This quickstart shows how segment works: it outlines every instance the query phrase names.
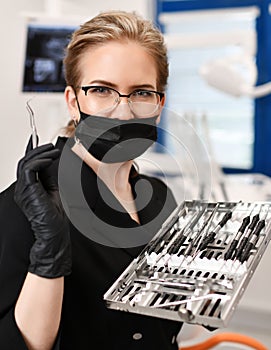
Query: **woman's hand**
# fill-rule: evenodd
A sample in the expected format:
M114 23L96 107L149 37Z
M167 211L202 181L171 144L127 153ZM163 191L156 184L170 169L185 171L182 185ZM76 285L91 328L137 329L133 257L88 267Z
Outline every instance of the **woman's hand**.
M17 170L17 181L14 198L17 204L21 209L30 223L35 237L35 242L30 251L30 259L29 272L42 277L54 278L70 274L71 270L71 255L69 231L69 223L62 206L58 190L57 182L52 173L50 166L60 155L60 151L51 144L42 145L34 149L30 140L25 156L20 160Z

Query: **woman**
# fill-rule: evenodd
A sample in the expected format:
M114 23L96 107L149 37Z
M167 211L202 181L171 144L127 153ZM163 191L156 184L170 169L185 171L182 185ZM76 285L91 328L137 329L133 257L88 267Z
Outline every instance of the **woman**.
M1 194L0 201L1 223L0 246L0 342L2 350L36 349L40 350L59 349L63 350L108 349L177 349L176 336L181 323L107 309L102 296L129 264L140 252L176 206L172 193L160 180L140 175L133 164L133 159L144 152L156 140L158 123L165 100L164 93L168 75L167 53L161 33L149 22L132 13L120 12L109 12L100 14L84 24L73 35L64 60L67 86L65 96L72 121L67 129L68 138L60 137L55 146L48 144L32 149L30 141L25 157L18 164L17 181Z

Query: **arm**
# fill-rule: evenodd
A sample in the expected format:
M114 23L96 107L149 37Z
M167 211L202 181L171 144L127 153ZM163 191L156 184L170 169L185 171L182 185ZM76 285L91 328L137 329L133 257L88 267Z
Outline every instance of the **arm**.
M17 174L17 182L14 195L14 199L30 223L35 240L30 251L28 273L23 284L14 312L15 320L28 348L32 350L51 350L58 332L60 321L63 296L64 276L69 274L71 269L71 258L69 232L69 225L61 203L56 182L49 170L53 160L59 156L59 152L51 145L45 145L32 150L28 150L25 157L19 162Z
M17 325L21 332L27 346L29 350L48 350L52 349L54 343L58 332L60 321L63 296L63 277L53 279L43 278L31 273L28 273L15 308L15 318Z

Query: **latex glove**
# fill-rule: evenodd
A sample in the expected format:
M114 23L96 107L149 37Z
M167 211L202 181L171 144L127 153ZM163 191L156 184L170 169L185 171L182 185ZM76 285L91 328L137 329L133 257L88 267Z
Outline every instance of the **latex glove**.
M28 145L25 157L19 161L17 171L17 180L14 197L16 203L21 209L30 223L35 237L35 242L30 251L30 259L29 272L43 277L54 278L70 274L71 270L71 255L69 229L69 224L61 203L57 184L50 170L50 166L54 160L60 156L60 151L51 144L47 144L33 149L31 140Z

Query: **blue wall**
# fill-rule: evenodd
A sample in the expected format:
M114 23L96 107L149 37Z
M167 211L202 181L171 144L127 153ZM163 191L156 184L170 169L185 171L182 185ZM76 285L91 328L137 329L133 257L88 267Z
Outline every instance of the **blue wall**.
M260 13L256 23L257 35L257 57L256 57L258 72L258 79L257 86L265 83L271 81L271 16L268 9L271 0L242 0L215 0L217 1L199 0L168 1L156 0L156 19L158 24L159 14L165 12L188 11L195 10L214 9L255 6L259 7ZM259 172L271 176L271 94L261 98L255 99L255 103L254 126L255 136L253 160L253 167L248 172ZM225 172L245 172L240 169L224 169ZM161 29L163 29L160 24Z

